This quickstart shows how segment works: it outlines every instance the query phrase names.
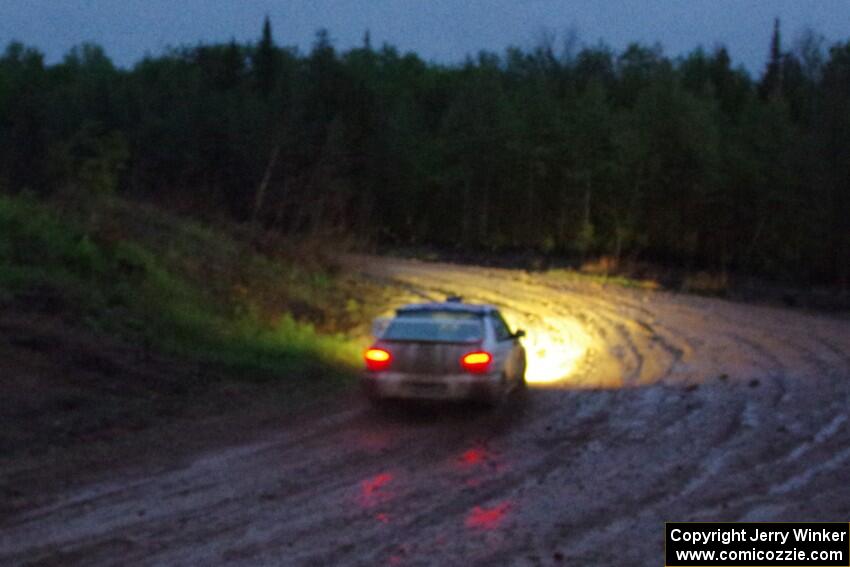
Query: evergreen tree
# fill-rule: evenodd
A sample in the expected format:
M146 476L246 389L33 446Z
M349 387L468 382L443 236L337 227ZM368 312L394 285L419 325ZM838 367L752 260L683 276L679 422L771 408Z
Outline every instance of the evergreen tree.
M781 47L780 21L777 17L774 21L774 28L771 40L769 59L759 87L759 93L762 99L767 99L778 95L781 91L782 87L783 55Z
M263 97L268 97L274 88L278 77L279 67L279 62L278 51L274 43L270 19L266 15L263 25L261 38L255 49L253 56L253 67L254 79L258 90Z
M789 52L783 52L778 19L774 26L769 60L761 79L754 82L723 47L710 52L699 49L673 60L656 47L633 45L617 53L602 43L556 57L552 35L532 49L509 48L503 55L484 52L460 65L436 65L387 45L374 50L367 32L362 46L339 52L322 30L308 54L275 46L269 18L255 44L225 43L172 49L127 69L116 68L99 46L75 47L62 62L46 66L39 52L12 43L0 57L0 190L48 192L69 186L96 192L121 191L203 214L228 215L289 232L342 230L370 240L494 250L527 249L579 259L599 254L657 261L697 269L735 270L802 282L850 284L850 230L847 226L850 132L850 46L839 43L825 57L822 39L810 32Z

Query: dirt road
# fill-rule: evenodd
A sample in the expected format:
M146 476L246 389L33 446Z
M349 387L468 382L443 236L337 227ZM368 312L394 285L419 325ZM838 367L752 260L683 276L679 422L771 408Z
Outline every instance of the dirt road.
M510 271L397 261L364 261L367 272L401 282L412 294L439 299L448 291L502 306L513 325L527 329L532 387L527 400L492 412L461 408L382 413L373 411L357 396L337 401L320 414L286 425L252 443L215 451L178 466L125 474L63 495L50 504L0 520L0 564L163 565L243 564L248 565L661 565L664 520L850 520L850 320L824 316Z

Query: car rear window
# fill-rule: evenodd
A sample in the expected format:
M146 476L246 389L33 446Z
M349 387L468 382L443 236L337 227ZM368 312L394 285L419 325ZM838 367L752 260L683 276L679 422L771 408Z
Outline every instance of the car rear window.
M392 319L380 337L384 340L430 342L453 342L468 343L481 341L483 337L482 319L476 316L457 317L458 313L451 313L448 317L422 316L417 313L411 317L406 314Z
M453 310L421 309L412 309L399 311L398 316L406 318L433 319L453 319L477 321L481 319L481 315L477 313L469 311Z

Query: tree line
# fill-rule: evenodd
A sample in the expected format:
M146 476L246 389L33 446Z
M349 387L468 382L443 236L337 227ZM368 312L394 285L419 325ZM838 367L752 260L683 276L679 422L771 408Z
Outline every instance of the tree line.
M359 48L336 50L327 31L319 31L309 52L276 45L268 19L257 42L183 46L143 59L130 68L117 68L98 45L85 44L71 50L60 63L46 65L40 52L15 41L0 56L0 191L46 194L74 188L89 192L115 192L203 215L224 215L286 233L339 232L374 243L432 246L495 253L523 250L580 259L604 255L723 272L743 272L807 284L850 284L850 42L828 46L813 32L804 33L791 49L784 48L777 22L764 71L756 78L733 64L726 48L696 49L683 57L667 57L660 47L634 44L618 52L603 44L583 46L546 37L533 48L481 53L457 65L436 64L388 45L373 47L367 32Z

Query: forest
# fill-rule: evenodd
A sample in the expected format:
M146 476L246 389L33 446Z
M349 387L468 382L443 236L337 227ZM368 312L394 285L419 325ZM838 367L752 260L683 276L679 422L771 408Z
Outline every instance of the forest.
M850 42L829 45L812 30L785 42L778 21L758 77L733 62L726 48L696 48L685 56L668 57L659 46L633 44L619 52L604 44L582 45L573 37L542 36L534 47L480 53L454 65L431 62L388 45L373 46L367 31L360 47L339 51L328 32L320 29L309 52L276 43L268 18L254 42L183 46L145 57L128 69L116 66L100 46L85 43L69 51L61 62L47 65L38 49L13 41L0 56L0 192L48 197L61 193L112 194L153 203L200 218L223 218L291 235L319 234L353 238L367 246L423 246L495 256L523 250L559 258L645 261L692 270L755 275L778 281L848 288L850 271Z

